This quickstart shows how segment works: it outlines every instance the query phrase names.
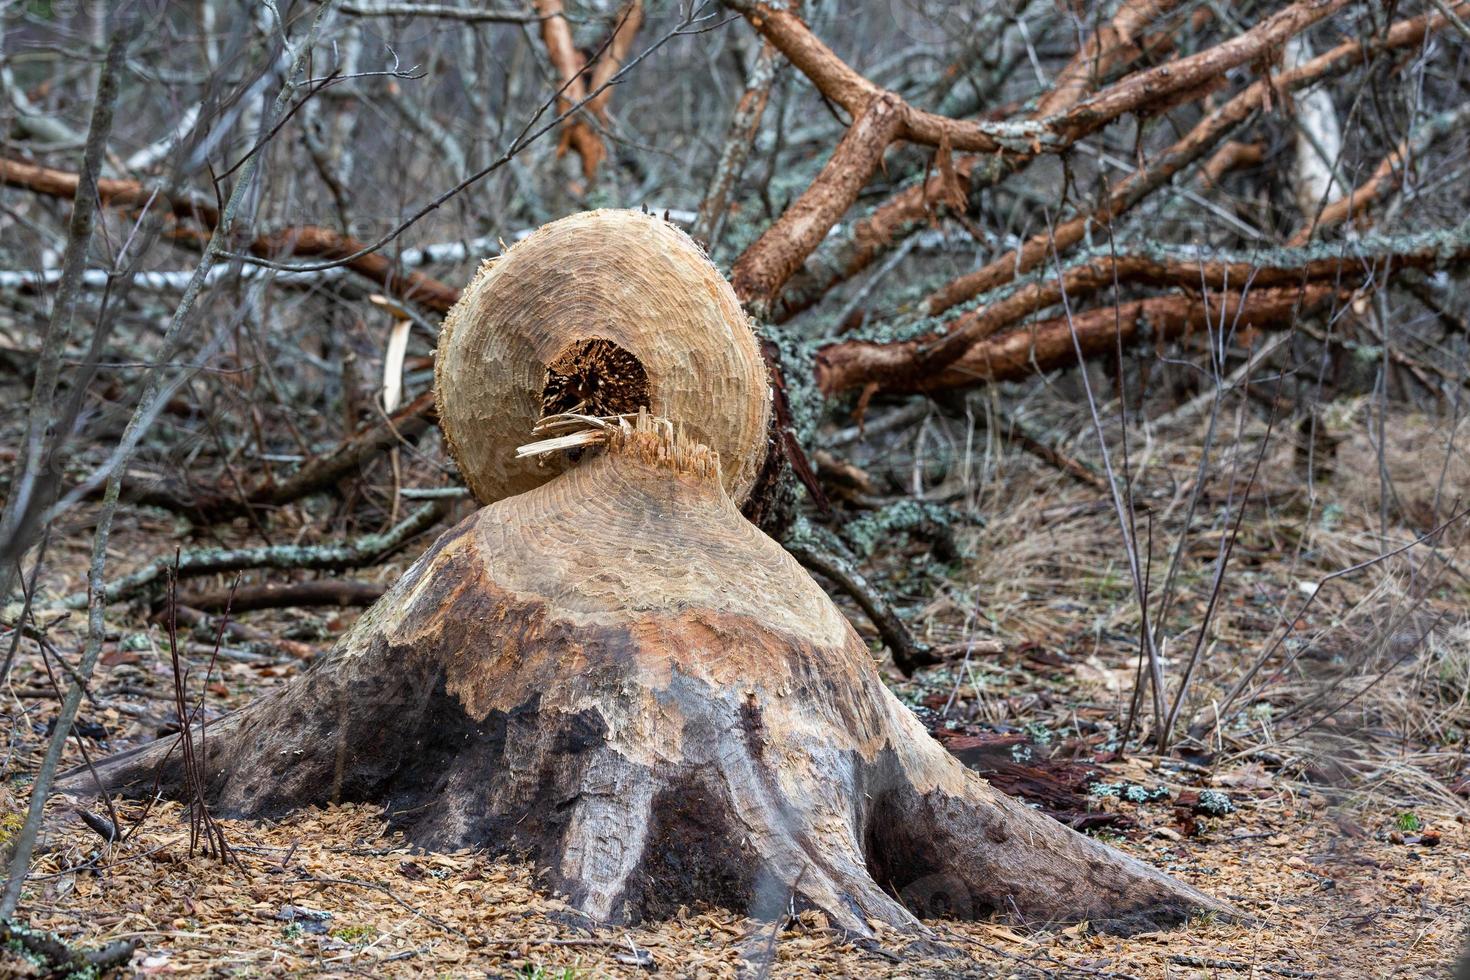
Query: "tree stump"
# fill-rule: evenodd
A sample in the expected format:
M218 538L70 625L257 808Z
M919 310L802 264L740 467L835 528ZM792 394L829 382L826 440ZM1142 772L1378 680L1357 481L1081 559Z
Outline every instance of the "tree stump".
M331 650L291 683L211 726L197 739L203 796L224 815L269 818L306 805L365 800L383 805L391 825L425 848L481 848L531 859L571 903L598 921L623 922L707 903L766 918L794 906L821 909L841 928L868 935L874 922L917 928L917 916L1002 914L1030 921L1086 920L1115 929L1159 926L1223 904L1002 795L946 752L882 683L868 649L826 594L786 551L740 514L764 461L770 398L753 338L728 286L688 238L646 215L600 212L551 224L481 273L447 323L438 360L439 413L469 483L488 505L442 536ZM187 778L175 737L103 761L96 767L105 791L181 793ZM602 427L599 441L540 466L513 453L543 412L636 413ZM96 791L91 771L77 770L61 782L73 794Z
M916 916L1008 914L1030 920L1087 920L1112 928L1155 927L1222 904L1001 795L947 753L882 683L864 643L821 589L781 547L744 519L722 485L718 455L646 416L611 433L605 450L536 489L483 508L437 541L334 649L294 682L208 728L204 757L208 799L225 814L269 818L301 806L350 800L379 802L407 838L428 848L481 848L530 858L575 906L600 921L626 922L705 902L766 916L795 905L821 909L840 927L866 935L874 921L911 928ZM148 792L160 772L165 790L178 788L184 773L172 737L100 764L106 788ZM65 789L85 793L92 777L83 769L65 779Z

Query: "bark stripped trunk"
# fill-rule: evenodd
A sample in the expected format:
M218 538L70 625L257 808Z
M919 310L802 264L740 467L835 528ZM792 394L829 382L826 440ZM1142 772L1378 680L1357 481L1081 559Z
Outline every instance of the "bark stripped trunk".
M865 645L818 586L778 545L743 518L721 484L718 455L646 417L612 437L607 450L534 490L488 506L443 536L333 650L288 686L208 728L207 793L222 813L265 818L305 805L354 800L381 802L391 823L418 844L436 848L475 847L530 857L575 906L601 921L629 921L704 902L765 916L795 905L821 909L839 926L865 936L876 922L915 928L915 915L1006 913L1034 920L1085 920L1116 929L1153 928L1222 904L1001 795L947 753L881 682ZM149 793L159 772L166 791L176 791L183 776L172 738L99 764L107 788ZM93 788L91 773L78 770L62 786L75 794Z

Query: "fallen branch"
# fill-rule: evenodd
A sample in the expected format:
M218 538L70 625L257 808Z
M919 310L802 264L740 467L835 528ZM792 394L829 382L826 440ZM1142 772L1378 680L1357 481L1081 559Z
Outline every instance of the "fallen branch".
M1158 17L1173 10L1182 0L1124 0L1110 21L1090 36L1053 80L1052 90L1039 101L1035 115L1044 117L1068 110L1081 101L1095 88L1098 80L1104 78L1118 65L1131 62L1140 53L1133 41L1142 30Z
M1345 4L1346 0L1300 0L1237 37L1199 53L1153 69L1136 72L1089 98L1048 116L999 123L950 119L917 109L858 74L820 41L794 13L756 0L725 0L792 61L825 96L850 111L857 127L880 102L886 103L882 116L897 119L884 127L891 140L904 139L939 147L942 155L956 149L990 153L984 183L993 183L1023 161L1040 154L1060 152L1126 114L1155 110L1188 96L1201 97L1225 71L1260 57ZM856 199L858 192L882 160L881 147L877 153L851 154L840 161L849 169L836 169L837 153L792 208L804 209L768 229L737 262L735 270L760 287L751 294L750 310L757 315L769 318L786 283ZM783 311L786 317L810 304L835 283L866 266L899 225L911 232L937 193L948 196L956 178L941 172L939 186L931 187L932 179L908 190L873 215L851 253L837 264L835 275L818 274ZM968 159L954 170L975 184L974 167L982 161ZM1067 89L1048 104L1061 107L1079 91L1069 80ZM989 287L976 286L964 297L930 309L935 313ZM1226 135L1224 129L1195 156ZM1130 32L1138 17L1121 22Z
M995 185L1034 157L1030 152L957 156L949 168L937 167L922 180L898 192L872 210L832 244L827 244L787 283L774 313L783 321L816 304L830 289L863 271L881 254L934 222L947 210L971 211L981 191ZM1100 79L1132 62L1143 50L1156 51L1168 41L1167 35L1145 41L1142 48L1126 42L1153 16L1174 5L1172 0L1131 0L1118 11L1111 23L1100 30L1112 38L1102 43L1106 51L1097 61L1081 65L1093 48L1093 39L1060 74L1052 90L1029 117L1035 119L1070 108L1087 95L1095 79Z
M165 626L171 615L180 623L196 628L202 628L214 633L222 631L224 636L264 648L274 649L299 660L311 660L317 652L310 644L282 637L278 632L272 632L242 623L229 617L230 610L221 609L222 615L213 615L186 605L179 604L173 607L166 607L155 614L154 620ZM221 659L253 658L258 656L247 651L231 651L226 648L215 647Z
M1073 302L1118 283L1196 290L1203 288L1221 290L1247 283L1256 289L1289 287L1312 283L1348 289L1380 279L1401 268L1440 269L1470 261L1470 223L1452 231L1393 237L1368 237L1327 248L1285 248L1252 253L1210 252L1157 246L1118 256L1103 250L1065 268L1060 276L1047 276L1022 285L1002 297L953 317L942 340L893 343L853 340L828 345L817 352L821 388L829 394L875 386L882 391L928 390L923 379L939 374L928 352L947 344L961 351L954 363L969 357L969 351L1030 315L1059 304L1064 294Z
M1083 462L1053 446L1038 435L1032 433L1022 420L1002 411L1000 418L1003 424L1002 431L1010 441L1029 454L1078 481L1100 492L1108 492L1106 479Z
M890 650L895 665L908 677L918 668L939 662L929 647L915 639L901 619L888 603L879 590L870 585L851 559L842 553L843 546L825 529L799 519L792 532L783 539L783 547L805 567L829 580L860 607Z
M1470 102L1438 114L1426 121L1389 153L1365 182L1324 206L1314 220L1297 232L1288 243L1294 246L1305 245L1317 234L1361 214L1377 200L1406 181L1412 166L1432 145L1449 134L1462 132L1470 119Z
M713 254L722 233L729 204L729 195L735 183L739 180L763 118L773 84L783 63L782 57L769 41L763 43L751 69L746 89L739 100L729 126L727 137L708 189L699 208L698 216L690 235Z
M131 940L116 940L96 950L84 952L75 950L51 933L25 927L17 922L0 920L0 944L17 947L42 961L41 965L51 969L44 976L100 976L115 968L125 966L135 951L137 944Z
M619 13L609 41L596 59L592 72L589 88L593 94L586 106L604 124L608 123L607 109L613 90L610 84L624 64L638 31L642 26L644 14L642 0L631 0Z
M390 258L380 253L356 255L368 246L356 239L319 226L301 226L257 237L245 247L250 254L270 260L302 255L341 260L355 255L343 264L395 296L439 312L446 312L458 297L458 290L419 272L401 272ZM220 218L218 208L191 195L168 200L138 180L100 179L97 183L97 198L102 205L124 209L164 208L172 215L172 222L163 232L164 237L203 249ZM79 175L0 156L0 183L53 197L70 198L75 194Z
M1294 70L1279 72L1248 87L1223 106L1207 114L1186 136L1164 151L1149 166L1115 187L1115 199L1095 213L1066 221L1054 230L1055 246L1061 252L1082 240L1091 222L1105 222L1133 206L1203 156L1277 94L1302 87L1365 62L1381 51L1419 45L1427 34L1443 27L1447 19L1438 15L1423 15L1396 23L1370 42L1346 41ZM923 182L900 191L852 226L852 231L817 262L795 275L780 297L776 314L783 320L813 305L830 289L866 268L876 257L933 220L947 177L935 172ZM927 300L927 311L935 314L998 286L1045 261L1054 240L1040 234L1016 250L946 285ZM1030 151L955 157L954 174L973 201L980 191L997 183L1033 155ZM1231 167L1249 165L1254 155L1240 144L1224 143L1203 169L1212 180Z
M385 532L367 535L345 543L325 545L287 545L232 549L199 549L180 552L177 558L177 575L181 578L260 568L328 570L341 570L366 566L379 561L417 535L438 523L448 511L444 501L434 501L417 509L403 521ZM108 585L103 600L110 603L125 600L143 592L164 578L175 565L172 557L161 557ZM87 607L89 593L79 592L66 597L61 604L65 608L78 609Z
M1227 173L1239 169L1261 165L1265 156L1265 147L1263 142L1245 142L1230 140L1222 144L1200 169L1199 179L1202 184L1217 185Z
M930 392L1016 379L1077 364L1072 335L1074 326L1083 357L1100 356L1143 341L1165 341L1205 328L1211 322L1239 320L1240 325L1274 330L1289 327L1298 315L1308 313L1332 300L1347 301L1352 291L1328 284L1312 284L1300 289L1278 289L1204 296L1176 294L1106 306L1073 316L1071 327L1065 317L1039 322L978 343L939 373L918 375L896 373L884 389L891 392ZM873 370L871 363L857 368L853 362L882 357L912 358L917 342L862 346L838 345L818 351L816 366L818 387L829 396L850 388L852 376Z
M587 100L588 88L585 78L587 64L575 44L570 27L565 17L562 0L536 0L536 7L541 19L541 34L550 61L560 79L561 86L557 96L557 112L564 115L578 104ZM567 119L562 129L556 152L559 160L571 148L580 157L584 178L593 179L606 153L600 136L582 116L578 115Z
M782 50L789 60L827 97L857 118L880 96L894 99L904 119L902 138L936 147L946 144L955 149L991 153L1004 150L1026 153L1059 152L1078 140L1101 129L1123 115L1173 103L1180 96L1210 85L1228 70L1265 57L1285 41L1347 5L1350 0L1299 0L1243 33L1206 50L1159 67L1135 73L1064 112L1037 120L998 123L952 119L912 107L856 72L820 41L794 13L761 0L725 0L726 5L743 14L756 30Z
M311 581L243 587L233 590L233 600L229 589L216 590L183 596L178 599L180 606L205 611L223 610L228 606L231 612L248 612L262 609L325 606L369 606L384 594L386 586L380 583L335 579L321 579Z
M1380 40L1371 45L1356 41L1346 42L1292 69L1256 82L1200 120L1188 133L1160 154L1153 162L1116 184L1105 203L1091 213L1079 215L1027 240L1022 246L1003 255L979 269L952 280L925 300L924 311L934 315L960 304L1041 266L1055 250L1062 253L1084 239L1090 226L1109 223L1207 153L1236 128L1280 93L1305 87L1333 74L1362 63L1378 51L1420 44L1427 34L1445 24L1442 15L1426 15L1394 24ZM931 367L941 365L953 349L947 346L935 351Z
M748 310L760 319L768 319L772 303L787 280L801 265L846 211L881 162L884 150L904 129L903 103L898 97L886 93L866 106L839 142L830 159L809 186L769 229L738 258L731 269L731 284Z
M460 7L430 3L387 2L383 3L342 3L339 8L342 13L359 17L420 17L455 20L468 23L503 23L528 24L543 21L542 16L530 10L498 10L473 7Z
M282 482L267 479L247 490L235 492L222 488L199 493L174 482L142 487L128 493L132 501L185 514L207 523L243 515L256 508L279 507L336 485L341 479L382 453L399 446L427 430L436 420L433 392L428 390L390 416L383 418L357 433L326 454L313 458Z

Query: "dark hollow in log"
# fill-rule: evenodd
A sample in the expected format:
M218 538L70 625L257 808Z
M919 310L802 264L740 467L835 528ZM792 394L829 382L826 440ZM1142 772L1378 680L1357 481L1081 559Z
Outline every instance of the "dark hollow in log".
M220 814L261 818L332 801L374 801L411 841L430 848L482 848L532 859L572 904L599 921L630 921L708 902L763 917L812 906L852 933L869 935L874 922L915 929L922 917L1006 915L1032 921L1086 920L1122 932L1176 923L1197 909L1230 912L1223 904L1002 795L946 752L883 684L863 643L825 594L788 554L742 517L722 486L718 455L644 415L566 473L526 493L487 506L444 535L338 645L295 681L207 729L207 794ZM107 789L148 794L160 773L165 792L177 792L184 774L172 737L104 761L96 767ZM63 790L84 795L96 787L90 772L65 776Z
M577 413L592 416L609 416L634 413L650 404L646 371L634 355L609 339L594 337L572 342L558 354L547 367L541 410L543 416Z

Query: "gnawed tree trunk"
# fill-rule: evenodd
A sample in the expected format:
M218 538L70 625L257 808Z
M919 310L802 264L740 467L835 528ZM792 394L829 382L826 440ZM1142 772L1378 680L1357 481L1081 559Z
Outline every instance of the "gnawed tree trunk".
M813 906L844 928L867 935L873 922L912 928L918 916L1009 914L1032 920L1079 920L1119 929L1155 927L1222 904L1000 794L949 755L882 683L864 644L825 594L782 548L742 517L721 482L719 455L646 416L611 431L606 448L541 486L486 507L443 536L337 646L291 684L208 728L204 756L208 798L225 814L268 818L305 805L352 800L381 802L392 825L416 843L435 848L474 847L529 857L574 905L600 921L630 921L705 902L763 916ZM165 791L177 792L184 774L172 737L104 762L97 769L107 789L150 792L160 772ZM89 771L65 779L64 789L80 794L94 787Z
M770 387L757 340L733 290L689 236L656 216L628 210L599 210L572 215L544 226L497 258L485 262L443 323L435 364L440 426L467 485L482 504L536 487L573 463L572 458L521 458L516 453L540 418L570 412L599 417L635 413L641 408L685 424L690 435L723 455L727 491L742 505L758 488L772 420Z

